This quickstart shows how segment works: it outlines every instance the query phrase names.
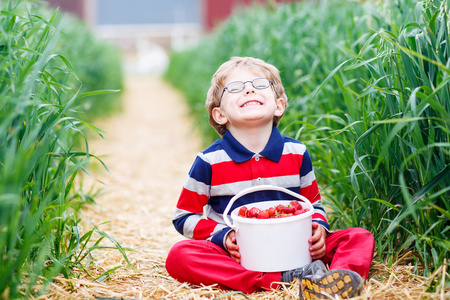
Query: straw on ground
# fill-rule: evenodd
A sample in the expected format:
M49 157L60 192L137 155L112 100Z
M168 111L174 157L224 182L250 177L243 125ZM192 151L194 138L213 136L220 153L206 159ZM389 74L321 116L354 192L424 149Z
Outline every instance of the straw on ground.
M186 175L196 154L201 148L200 137L191 130L191 121L187 116L185 105L180 95L160 79L150 78L127 78L123 114L96 124L105 131L106 140L96 139L90 142L91 152L101 156L111 170L111 175L99 168L92 169L99 180L105 181L104 194L96 199L98 206L89 206L84 212L85 230L91 229L90 220L95 224L110 221L99 227L118 240L122 246L130 249L127 254L135 269L130 269L121 254L113 249L95 250L92 263L88 269L90 276L84 270L75 270L79 277L67 279L59 276L51 287L50 293L41 299L102 299L106 298L129 299L215 299L298 299L298 285L287 286L282 291L263 292L247 295L219 290L213 286L195 287L179 283L169 276L164 267L165 259L172 244L183 238L174 229L171 222L174 208ZM377 262L373 262L370 277L359 299L449 299L450 289L446 287L439 288L435 294L427 294L427 287L440 276L449 276L444 265L428 278L413 275L414 266L409 265L413 253L408 253L390 268ZM107 270L116 267L120 267L107 276L94 280ZM85 178L87 186L93 179Z

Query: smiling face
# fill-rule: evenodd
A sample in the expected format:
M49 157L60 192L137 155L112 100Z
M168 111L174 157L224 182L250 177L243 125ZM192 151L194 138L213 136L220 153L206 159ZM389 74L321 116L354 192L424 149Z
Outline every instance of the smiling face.
M251 83L254 79L264 77L250 69L242 67L238 67L231 72L225 79L225 86L232 82L239 81L243 82L250 81L246 83L243 91L236 93L230 93L227 89L223 94L220 106L213 109L212 116L217 123L224 126L232 132L236 129L243 129L258 126L272 126L274 117L283 115L285 107L285 101L281 98L277 99L272 85L264 89L255 89Z
M215 116L217 116L216 108L223 109L222 101L222 96L227 97L228 91L223 92L224 87L228 85L232 80L232 74L236 69L245 70L251 73L252 81L255 77L253 76L265 78L272 81L271 87L268 88L275 91L276 99L281 98L284 103L284 111L288 105L288 99L284 88L282 84L279 71L276 67L257 58L249 57L233 57L228 61L223 63L214 74L211 80L211 85L208 91L205 106L208 112L209 118L209 122L219 135L223 136L229 126L227 122L222 125L217 122ZM273 126L278 126L283 114L279 116L273 116Z

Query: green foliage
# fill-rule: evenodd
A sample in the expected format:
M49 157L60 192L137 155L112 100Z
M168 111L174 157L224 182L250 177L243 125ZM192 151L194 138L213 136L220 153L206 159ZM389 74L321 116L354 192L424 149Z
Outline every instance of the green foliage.
M84 131L88 128L101 135L100 130L82 120L75 111L81 99L95 95L103 95L108 92L84 91L71 83L75 82L80 86L80 79L65 54L57 51L64 27L57 11L45 18L39 2L23 1L2 1L0 5L0 177L0 294L2 298L29 298L40 291L37 286L44 287L58 272L70 277L71 268L82 266L83 258L88 257L92 251L98 248L98 243L105 237L113 242L126 259L125 251L114 239L96 227L84 234L80 232L78 212L83 204L93 201L93 194L84 194L81 186L77 187L75 180L80 171L86 172L90 160L97 158L89 153ZM100 235L100 239L90 247L93 231ZM80 150L80 145L84 145L85 150Z
M194 49L173 54L166 79L186 93L193 114L202 118L198 123L209 137L207 143L218 136L210 130L203 106L210 79L219 65L233 56L254 56L273 64L279 69L290 101L290 106L280 125L282 132L305 143L312 155L318 181L322 187L322 195L329 210L329 221L334 229L356 226L367 228L375 235L378 258L391 263L409 250L417 253L416 266L424 267L426 276L439 267L450 254L449 236L450 168L450 86L449 82L450 56L448 30L449 14L447 1L417 1L407 0L367 2L337 0L285 4L269 10L258 6L238 13ZM189 76L185 76L185 70L189 70Z
M72 63L73 69L79 79L71 78L70 84L73 90L84 92L95 90L114 90L118 92L114 93L109 93L90 96L85 97L77 103L77 108L78 114L83 114L84 119L91 120L100 117L104 117L120 111L121 107L121 100L123 85L123 77L120 52L116 47L101 40L95 37L84 23L70 15L64 15L62 22L62 31L56 45L55 52L62 53Z

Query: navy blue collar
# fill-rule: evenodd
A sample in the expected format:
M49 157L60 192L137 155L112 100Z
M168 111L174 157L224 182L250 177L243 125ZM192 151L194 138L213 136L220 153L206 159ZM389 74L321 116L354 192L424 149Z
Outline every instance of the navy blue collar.
M255 153L251 152L235 139L229 131L226 131L222 139L221 143L224 149L233 161L240 163L250 160L254 155ZM275 162L279 161L282 155L284 147L284 140L281 134L277 128L273 127L271 135L267 144L265 148L259 154Z

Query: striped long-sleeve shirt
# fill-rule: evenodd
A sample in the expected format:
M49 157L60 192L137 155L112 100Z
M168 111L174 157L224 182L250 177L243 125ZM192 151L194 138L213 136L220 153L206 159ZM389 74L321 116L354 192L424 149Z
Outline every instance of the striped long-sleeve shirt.
M223 137L198 154L190 170L176 207L173 223L178 232L189 238L209 240L225 249L224 241L226 235L230 229L225 223L222 215L230 199L243 189L257 185L272 185L287 188L308 198L314 206L313 221L317 222L329 230L325 212L321 200L310 156L304 144L294 139L281 135L278 129L274 127L268 143L263 151L256 154L248 150L241 144L227 131ZM238 199L233 205L230 211L239 206L261 201L278 200L290 200L296 198L285 193L277 191L261 191L248 194Z

